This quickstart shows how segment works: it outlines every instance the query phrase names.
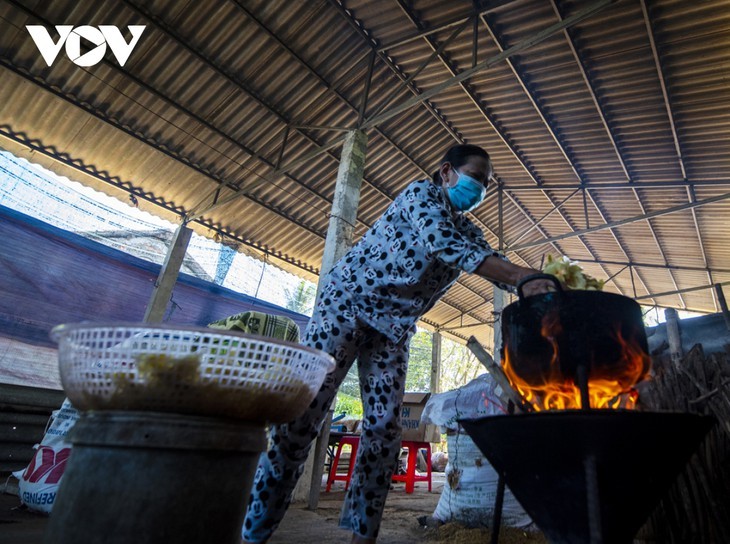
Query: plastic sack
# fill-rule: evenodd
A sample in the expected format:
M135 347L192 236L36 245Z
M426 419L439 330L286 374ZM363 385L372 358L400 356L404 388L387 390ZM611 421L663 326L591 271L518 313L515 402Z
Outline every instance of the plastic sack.
M456 431L460 428L456 419L467 418L474 418L504 414L508 411L500 398L502 391L490 374L486 373L477 377L461 388L431 396L427 402L421 417L421 423L438 425L447 429Z
M35 454L26 469L12 474L19 480L19 495L22 503L32 510L45 513L51 512L56 496L71 450L71 443L67 442L66 437L80 416L78 412L71 404L67 398L59 410L54 411L41 443L35 446Z
M490 526L493 518L495 500L498 484L498 474L468 435L461 433L454 433L447 436L448 460L445 471L446 482L432 517L443 523L457 521L469 527ZM529 530L534 528L531 519L517 501L509 489L505 488L502 513L502 525Z

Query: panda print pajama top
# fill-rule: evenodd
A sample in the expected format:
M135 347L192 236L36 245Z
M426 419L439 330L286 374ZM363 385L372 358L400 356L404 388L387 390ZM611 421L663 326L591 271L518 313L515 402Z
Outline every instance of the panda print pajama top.
M355 469L341 514L340 526L364 537L377 537L385 501L400 451L401 437L400 413L406 378L409 342L417 322L449 288L463 271L471 273L489 256L503 258L488 245L479 229L463 214L453 212L442 188L427 180L412 182L394 201L379 220L324 278L314 313L305 332L303 343L333 355L337 368L328 375L319 393L302 417L289 423L271 427L269 450L261 456L242 532L245 542L263 542L269 538L285 514L313 441L316 437L339 387L353 362L357 359L364 416Z

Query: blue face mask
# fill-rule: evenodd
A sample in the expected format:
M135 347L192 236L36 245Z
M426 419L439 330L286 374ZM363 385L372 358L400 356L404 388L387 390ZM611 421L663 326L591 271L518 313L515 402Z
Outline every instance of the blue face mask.
M464 212L470 211L477 207L484 199L486 195L486 188L474 178L465 174L459 173L458 179L455 186L447 188L449 199L453 207L457 210Z

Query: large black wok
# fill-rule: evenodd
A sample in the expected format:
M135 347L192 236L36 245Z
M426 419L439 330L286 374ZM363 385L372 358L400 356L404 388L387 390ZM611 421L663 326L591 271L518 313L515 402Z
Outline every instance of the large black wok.
M649 370L648 346L640 306L630 298L600 291L566 291L553 275L536 274L521 281L517 288L519 299L505 308L502 313L503 359L507 358L514 371L530 385L541 385L558 370L563 377L579 385L580 366L590 379L603 378L615 379L623 374L629 364L640 364L640 378ZM545 279L555 282L555 292L525 297L523 293L524 284L535 279ZM551 369L551 364L557 365L557 369Z

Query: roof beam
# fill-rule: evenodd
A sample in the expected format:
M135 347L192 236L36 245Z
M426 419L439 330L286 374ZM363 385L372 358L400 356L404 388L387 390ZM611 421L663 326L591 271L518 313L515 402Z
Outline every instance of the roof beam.
M653 57L659 80L662 92L663 99L673 138L676 153L683 179L687 180L687 173L670 99L669 92L661 60L656 43L655 32L649 14L645 0L640 0L643 17L650 43ZM694 226L705 267L707 267L707 255L696 212L693 208L692 213ZM689 203L695 200L694 188L690 186L687 189L687 196ZM713 290L713 302L716 313L718 310L718 301ZM713 279L711 273L707 271L708 282L713 284Z
M636 297L635 296L636 300L639 300L651 297L657 298L684 293L715 288L715 285L719 285L723 286L730 285L730 281L726 281L718 284L711 284L707 285L681 289L648 295L644 296Z
M131 183L109 175L106 171L101 171L92 165L86 165L81 159L72 157L66 153L62 154L54 147L48 147L36 139L30 139L27 135L14 132L8 125L0 125L0 136L5 138L12 142L67 166L85 175L129 193L138 199L142 199L159 206L183 218L185 210L147 192ZM317 275L319 270L279 251L271 249L267 245L257 241L244 238L208 220L199 219L195 221L209 229L263 253L269 255L309 273Z
M217 184L217 188L208 194L214 197L215 203L209 210L229 202L230 198L218 200L217 196L220 192L221 188L225 187L233 191L237 198L245 197L266 207L275 213L299 225L299 220L291 219L290 215L264 204L262 200L245 193L238 187L229 183L211 172L203 166L195 163L183 155L173 151L151 139L143 137L141 133L110 120L104 112L90 106L84 101L80 101L67 93L62 93L53 89L49 89L55 94L129 134L211 179ZM250 156L258 160L270 168L275 169L274 164L255 151L249 148L236 139L221 130L141 80L115 63L111 63L105 59L104 62L112 69L120 72L159 99L182 112L243 151ZM43 79L27 73L14 65L10 59L2 59L3 64L20 75L49 90ZM286 175L288 179L295 183L311 194L329 203L326 198L292 176ZM7 0L19 9L47 25L51 24L38 15L13 0ZM204 214L195 210L188 211L187 220L197 220ZM243 88L252 98L268 109L268 105L262 102L256 94L250 94L249 89ZM323 238L325 234L316 232L309 226L302 227ZM222 156L244 168L242 165L226 155ZM153 16L142 14L149 18Z
M539 177L532 167L526 162L509 137L500 127L496 120L484 107L476 95L466 83L462 81L458 85L484 118L537 185L541 184ZM442 51L442 47L437 45L433 38L425 35L424 39L451 75L452 79L459 76L451 62ZM400 8L408 18L417 28L421 28L423 24L403 0L396 0ZM547 239L548 235L540 228L534 218L507 192L507 196L517 207L533 224L533 228L537 228ZM570 220L563 212L547 191L542 192L571 230L575 230ZM595 255L583 239L579 239L587 251L595 258ZM556 244L551 245L561 254L565 253ZM497 43L500 50L500 54L506 51ZM614 282L620 293L622 289Z
M154 15L127 0L127 4L174 38L193 54L245 92L255 100L264 108L279 118L286 127L294 128L286 117L271 106L261 97L236 77L228 73L190 45ZM285 173L296 165L303 164L344 140L344 136L335 140L321 145L318 149L279 168L259 154L245 149L250 155L272 168L273 172L268 175L269 178ZM249 199L259 202L257 198L243 191L238 187L234 187L235 192L209 206L205 209L191 212L188 220L197 220L213 209L229 203L238 198L244 196ZM308 68L319 80L327 85L327 91L335 92L354 112L358 112L359 108L351 104L343 97L305 62L297 56L297 60ZM238 7L272 37L275 36L239 3L235 2ZM305 184L287 174L287 177L312 193L329 203L325 197L313 191ZM372 182L363 177L363 181L372 187L388 199L392 200L391 196ZM282 213L277 213L283 217L308 230L312 229ZM238 146L243 148L244 146L221 131L210 126L215 130ZM319 145L317 141L304 132L298 130L302 135L314 144ZM207 122L194 116L191 111L183 110L207 126ZM461 286L477 295L481 295L461 283ZM373 226L358 219L367 229ZM319 238L325 239L323 233L318 233ZM395 145L391 140L383 135L390 144ZM340 162L336 156L330 155L335 161ZM280 42L294 56L296 54ZM399 151L404 153L400 148L396 146ZM181 109L178 104L172 104ZM459 308L443 301L453 307ZM414 164L414 160L408 157Z
M509 58L506 61L545 127L573 172L579 182L581 187L585 187L586 182L579 170L576 159L566 148L559 136L557 127L551 123L527 84L526 79L521 69L513 59ZM505 51L499 33L494 30L485 16L481 16L481 20L491 37L500 52ZM605 268L601 267L603 272L622 295L623 291L616 281L614 276L609 274ZM595 260L596 255L582 238L579 238L582 244ZM571 230L575 229L561 211L562 217ZM552 196L540 188L543 194L553 203ZM622 246L614 235L619 249L623 252ZM586 203L584 191L584 208ZM539 222L549 215L550 211ZM553 210L559 209L554 205ZM526 234L526 231L517 241Z
M507 50L484 61L469 69L463 71L457 75L382 113L367 120L361 128L370 128L396 116L409 109L439 94L448 88L467 80L479 73L519 52L542 42L554 34L583 20L603 9L618 0L598 0L575 14L548 27L529 38L513 46ZM337 2L337 0L330 0L330 2Z
M463 16L460 16L424 29L414 34L399 39L388 44L379 46L377 52L383 52L403 45L438 32L466 22L474 17L486 14L508 4L514 3L517 0L490 0L487 7L478 8Z
M553 237L549 239L530 242L507 248L508 251L511 251L544 245L555 241L609 229L613 229L620 226L678 212L702 206L729 199L730 193L724 193L724 194L697 201L647 213L589 228L567 233Z
M197 163L138 131L117 119L109 117L106 113L87 102L57 88L51 86L43 79L28 73L17 67L8 59L0 57L0 65L28 79L46 91L63 99L89 114L149 146L193 170L199 174L211 180L220 186L228 186L225 180L205 167ZM325 234L318 231L274 204L266 201L257 196L246 193L244 196L251 201L301 227L314 235L324 239ZM200 219L200 215L191 217L184 213L185 220L190 221Z
M407 77L402 72L387 55L377 49L377 43L356 21L350 11L345 8L341 0L328 0L329 4L337 10L343 17L346 21L367 44L370 48L375 50L381 61L385 63L398 78L402 81L406 81ZM421 101L426 109L448 133L458 141L462 141L461 137L451 125L436 109L426 98ZM411 82L408 87L414 95L419 96L420 90ZM369 128L361 124L360 128L364 129Z
M657 72L666 111L670 126L676 152L683 179L688 179L673 114L668 94L668 90L664 74L655 39L653 26L649 17L648 11L645 0L640 0L643 17L652 52L653 58Z
M604 223L608 223L607 217L600 205L593 197L589 190L585 189L584 194L588 197ZM615 230L611 229L609 231L626 260L631 260L624 247L624 245L618 233ZM636 275L641 283L646 293L650 293L647 286L639 271L636 271Z
M587 69L569 28L563 30L566 39L576 61L577 65L592 99L602 123L610 140L622 169L626 175L627 181L631 184L633 180L622 154L619 148L617 140L610 127L608 121L608 117L599 100L592 81ZM647 217L647 223L653 238L662 257L667 262L666 255L653 226ZM553 8L559 20L563 20L563 14L556 0L551 0ZM632 189L643 214L645 209L641 196L636 189ZM668 271L673 284L678 288L675 277L671 271ZM680 303L685 306L684 301L679 294Z
M529 88L522 70L512 58L507 58L506 62L517 80L524 93L532 105L546 129L555 143L572 170L576 178L583 185L585 181L579 172L576 161L567 150L559 137L557 128L548 119ZM480 18L482 22L496 46L499 52L505 51L500 34L494 30L492 26L483 14Z
M634 188L645 190L657 189L678 188L706 186L730 186L730 179L725 180L692 180L691 182L687 180L677 181L635 182L628 184L625 182L614 182L595 184L589 186L591 190L627 190ZM542 187L538 187L534 185L505 185L505 188L513 192L543 190L543 189L554 190L573 190L577 188L576 184L564 183L558 183Z
M695 267L676 265L670 265L653 263L649 263L626 261L617 261L601 259L602 260L578 260L582 263L590 263L621 266L637 268L670 269L681 271L690 271L705 272L709 269L702 267ZM726 273L730 274L730 269L713 267L711 272L722 273Z

